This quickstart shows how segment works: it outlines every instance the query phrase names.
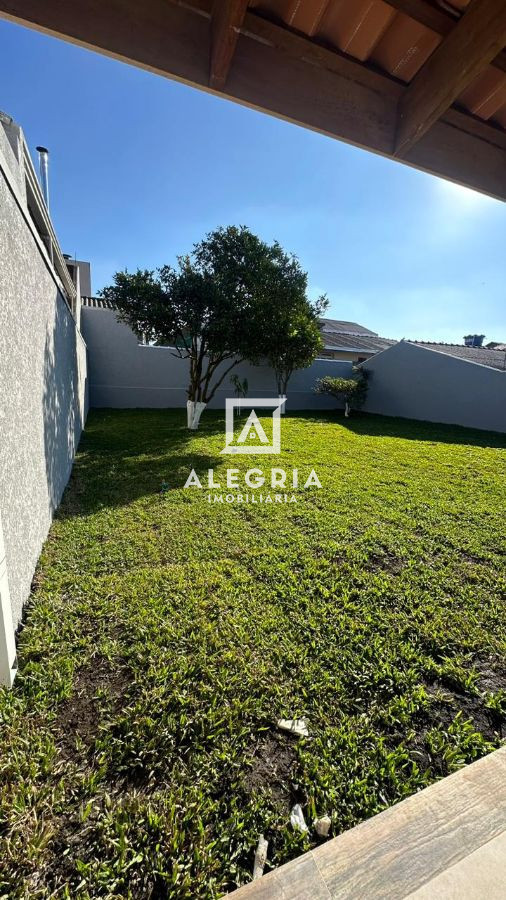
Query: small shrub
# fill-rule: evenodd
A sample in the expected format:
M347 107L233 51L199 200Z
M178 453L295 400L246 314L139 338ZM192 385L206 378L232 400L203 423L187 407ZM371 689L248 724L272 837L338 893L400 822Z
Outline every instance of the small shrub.
M350 378L343 378L327 376L317 380L315 388L316 393L329 395L345 402L345 416L348 416L351 408L360 409L366 400L368 383L366 374L360 369L354 369L354 377Z

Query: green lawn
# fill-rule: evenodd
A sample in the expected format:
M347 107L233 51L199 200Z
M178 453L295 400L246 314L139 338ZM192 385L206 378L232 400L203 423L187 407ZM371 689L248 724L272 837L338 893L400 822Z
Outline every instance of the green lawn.
M499 746L506 707L505 558L506 458L497 435L363 415L345 421L340 414L301 414L283 419L281 457L245 458L219 455L224 443L224 417L206 411L199 433L188 434L182 411L103 411L91 412L71 481L43 552L19 645L20 671L13 691L0 693L0 897L140 897L211 898L249 880L259 833L268 837L270 865L277 866L314 845L315 835L295 832L288 822L292 803L301 802L308 825L316 815L330 814L333 836ZM323 486L296 490L296 504L209 504L206 491L182 487L192 467L202 476L212 466L218 482L231 464L243 471L253 466L299 468L301 484L314 467ZM277 718L307 717L311 738L296 741L276 729Z

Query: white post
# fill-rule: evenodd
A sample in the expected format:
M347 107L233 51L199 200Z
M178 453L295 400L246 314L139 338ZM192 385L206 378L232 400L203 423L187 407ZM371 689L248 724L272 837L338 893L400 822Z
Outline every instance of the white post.
M15 640L7 572L7 566L1 520L0 516L0 686L12 687L16 673L16 653Z

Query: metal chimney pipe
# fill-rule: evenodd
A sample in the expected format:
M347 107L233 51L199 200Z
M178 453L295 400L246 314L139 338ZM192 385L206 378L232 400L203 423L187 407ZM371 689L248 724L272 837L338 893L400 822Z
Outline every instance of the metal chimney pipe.
M46 207L49 213L49 165L48 161L49 155L49 151L44 146L37 146L36 149L39 154L39 170L41 187Z

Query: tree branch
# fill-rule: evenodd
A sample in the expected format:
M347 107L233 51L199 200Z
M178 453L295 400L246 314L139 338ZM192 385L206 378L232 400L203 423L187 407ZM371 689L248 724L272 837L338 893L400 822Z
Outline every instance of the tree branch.
M227 367L220 378L214 386L211 392L205 402L209 402L214 396L218 388L222 383L227 374L232 370L235 366L244 361L243 359L235 359L229 367ZM229 356L224 358L231 358Z

